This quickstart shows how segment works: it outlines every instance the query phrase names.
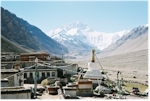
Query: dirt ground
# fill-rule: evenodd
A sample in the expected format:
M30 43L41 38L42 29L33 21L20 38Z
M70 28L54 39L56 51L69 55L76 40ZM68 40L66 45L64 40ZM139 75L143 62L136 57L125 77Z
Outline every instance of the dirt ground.
M60 96L58 95L51 95L45 92L41 95L43 96L38 96L37 100L38 99L43 99L47 100L50 99L59 100L60 98ZM78 96L78 99L86 101L84 100L88 99L86 100L97 99L102 99L100 100L104 99L102 100L109 99L113 99L111 98L106 97L108 96L112 96L112 94L108 94L104 97L99 97L95 96L91 97L84 97ZM133 95L129 95L122 97L125 99L136 99L140 100L141 98L141 100L148 99L148 97L146 96L142 97L137 95L131 94Z
M38 99L56 99L54 100L60 99L59 96L60 95L51 95L47 93L43 93L43 95L38 97Z
M96 53L95 63L96 61L99 65L99 69L103 70L102 69L103 67L104 71L107 71L108 73L108 77L113 80L117 78L117 72L120 71L122 75L119 76L124 78L124 80L130 80L139 82L144 83L147 81L148 81L148 50L143 50L141 51L129 53L118 55L106 57L101 58L99 54L98 56ZM65 61L69 63L74 63L78 64L78 66L83 68L88 69L88 61L89 63L91 59L91 55L89 55L88 58L76 59L69 59Z

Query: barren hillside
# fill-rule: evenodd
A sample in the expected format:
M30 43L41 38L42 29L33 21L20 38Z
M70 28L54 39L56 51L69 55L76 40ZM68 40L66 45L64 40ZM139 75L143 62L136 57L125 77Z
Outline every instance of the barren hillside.
M142 50L140 51L128 53L117 55L107 57L103 58L100 57L96 55L100 63L105 71L108 71L108 76L109 78L115 80L113 79L117 79L116 78L117 71L121 71L125 80L131 80L141 82L143 83L148 80L148 50ZM89 57L88 60L81 60L83 59L77 60L70 60L66 62L70 62L73 63L78 63L79 66L84 68L88 68L87 66L87 62L89 62L91 57ZM135 76L137 78L132 78ZM101 69L100 65L99 68ZM97 59L96 61L98 62Z

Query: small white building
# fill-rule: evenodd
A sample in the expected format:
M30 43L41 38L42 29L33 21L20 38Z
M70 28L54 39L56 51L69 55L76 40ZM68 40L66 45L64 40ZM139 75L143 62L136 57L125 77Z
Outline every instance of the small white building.
M75 83L69 84L65 87L63 87L63 90L65 95L69 95L70 97L83 96L92 96L93 94L93 86L92 81L86 80L81 80Z
M38 72L37 82L40 83L41 83L41 81L47 78L56 79L58 77L57 70L58 69L39 69L37 70ZM24 83L31 83L29 84L34 83L35 73L35 69L29 69L31 70L26 70L24 73L24 78L26 79Z
M77 88L75 87L63 87L63 92L65 95L69 95L71 97L76 97L77 96L76 92L77 94Z
M1 82L1 87L8 87L8 79L2 79Z
M30 89L26 89L23 87L2 87L1 90L1 99L31 99L31 90Z
M8 87L15 86L23 86L24 84L24 73L20 72L19 70L11 69L1 69L1 80L5 80L7 77L8 81Z
M78 86L77 92L77 96L92 96L93 94L93 84L91 80L81 80L77 82Z

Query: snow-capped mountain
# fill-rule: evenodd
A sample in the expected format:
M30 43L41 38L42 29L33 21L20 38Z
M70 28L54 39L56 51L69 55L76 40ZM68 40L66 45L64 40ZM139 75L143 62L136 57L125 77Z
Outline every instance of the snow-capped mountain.
M148 49L148 25L141 25L137 27L132 30L127 34L122 37L113 44L108 47L102 51L102 53L107 52L107 56L109 54L109 55L113 55L126 53L133 52L137 51L144 50ZM110 53L108 53L109 51Z
M89 38L88 39L90 42L98 47L98 49L102 50L106 48L110 45L114 43L124 35L125 35L130 31L126 30L123 30L125 31L122 31L114 33L108 33L93 31L86 34L88 35L85 35Z
M52 30L47 33L47 35L54 39L65 46L68 47L68 50L73 51L80 51L78 50L85 51L91 51L91 49L102 50L106 48L111 44L114 43L124 35L128 33L129 31L124 30L124 31L113 33L107 33L95 31L92 29L87 25L79 21L77 21L73 23L65 26L63 26L55 30Z
M69 52L70 51L75 51L80 52L78 51L83 51L87 52L94 48L95 49L96 47L92 44L91 44L87 38L87 36L85 34L93 30L89 28L88 25L84 24L81 22L78 21L76 22L75 23L64 26L61 27L55 30L50 31L47 35L49 35L49 36L65 46L68 47Z

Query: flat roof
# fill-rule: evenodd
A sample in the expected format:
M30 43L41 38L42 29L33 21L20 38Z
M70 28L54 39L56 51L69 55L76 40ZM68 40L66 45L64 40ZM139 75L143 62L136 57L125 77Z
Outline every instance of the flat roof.
M12 69L1 69L1 73L5 73L5 72L10 73L13 72L11 73L16 73L20 70Z
M22 53L19 55L34 55L41 54L45 54L49 55L49 53L39 52L35 53Z
M1 94L8 93L14 93L17 92L15 93L21 92L19 93L28 92L32 91L28 88L26 88L22 86L17 86L15 87L1 87Z
M8 79L1 79L1 82L8 82Z
M37 69L37 71L56 71L57 69L58 68L54 68L50 69ZM25 70L24 72L33 71L35 71L35 69L27 69L29 70Z

